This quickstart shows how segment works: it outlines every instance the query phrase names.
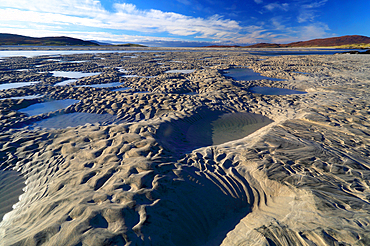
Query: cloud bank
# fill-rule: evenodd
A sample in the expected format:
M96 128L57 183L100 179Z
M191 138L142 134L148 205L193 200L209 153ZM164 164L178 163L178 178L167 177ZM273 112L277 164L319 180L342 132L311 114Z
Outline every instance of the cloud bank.
M138 10L134 4L121 3L114 4L114 12L109 12L103 8L99 1L93 0L80 1L76 0L62 1L57 1L53 0L44 2L36 0L27 1L23 0L6 0L0 3L0 21L5 22L41 23L44 25L56 25L68 27L74 26L109 29L128 31L138 31L144 33L160 33L165 32L172 35L183 36L197 36L198 38L219 39L227 39L232 37L234 33L242 29L236 21L222 18L222 16L215 15L208 18L196 18L171 12L165 12L153 9L147 10Z
M328 0L324 0L302 4L280 3L266 3L262 0L253 0L262 11L275 13L269 20L257 25L242 26L240 22L226 18L221 15L214 15L206 17L194 17L172 12L167 12L155 9L139 9L136 5L128 3L114 3L108 11L99 0L49 0L45 1L37 0L1 0L0 5L0 32L14 33L32 36L58 36L63 35L90 40L126 42L171 41L195 41L225 43L240 43L273 42L285 40L294 41L294 39L304 38L315 32L328 36L329 27L323 23L315 22L317 8L325 4ZM290 11L297 11L296 17L297 23L304 24L298 28L287 24L283 17L275 14L289 12ZM189 6L190 1L185 0L176 1Z

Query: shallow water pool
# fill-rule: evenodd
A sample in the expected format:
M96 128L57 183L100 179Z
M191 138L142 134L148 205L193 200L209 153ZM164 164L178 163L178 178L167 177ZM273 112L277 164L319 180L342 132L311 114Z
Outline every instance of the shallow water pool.
M123 84L119 82L111 82L113 83L98 84L86 85L81 85L76 87L85 87L100 88L107 88L120 86Z
M112 122L116 120L117 116L109 114L102 114L86 113L77 112L73 113L60 115L42 120L37 122L32 125L32 127L38 127L50 129L55 128L53 129L58 129L70 127L76 127L88 123L92 124L97 123Z
M9 89L18 88L22 87L29 86L39 83L41 81L37 81L33 82L22 82L12 83L0 84L0 90L4 90Z
M233 68L231 69L225 70L226 73L225 76L233 78L233 79L238 81L243 80L247 81L256 80L261 80L266 79L276 81L285 81L282 79L272 78L260 75L260 74L255 72L251 69L247 68Z
M23 109L20 109L19 112L29 114L27 115L32 116L51 112L59 110L67 107L75 103L79 103L79 100L70 99L67 99L63 100L58 100L47 102L41 103L37 103Z
M293 71L293 73L302 74L308 74L310 73L304 72Z
M164 72L167 73L185 73L186 74L191 73L197 70L193 69L189 69L191 70L171 70Z
M54 86L65 86L77 81L76 79L70 79L68 80L67 80L54 84Z
M0 98L0 100L13 99L34 99L43 97L43 95L30 95L26 96L20 96L16 97L4 98Z
M249 90L250 92L265 95L283 95L300 94L306 94L307 92L300 91L288 89L279 88L269 87L262 87L256 86L258 87L251 87Z
M221 144L243 138L274 121L262 115L245 112L233 113L228 113L220 111L202 110L192 116L166 123L163 123L160 127L156 136L159 142L171 149L178 152L186 152L201 147Z
M53 75L51 76L58 77L65 77L73 79L76 79L85 77L92 76L100 74L101 73L86 73L82 72L66 71L53 71L49 73L52 73Z
M118 92L121 91L125 91L133 88L128 87L125 87L123 88L118 88L111 91L115 91Z

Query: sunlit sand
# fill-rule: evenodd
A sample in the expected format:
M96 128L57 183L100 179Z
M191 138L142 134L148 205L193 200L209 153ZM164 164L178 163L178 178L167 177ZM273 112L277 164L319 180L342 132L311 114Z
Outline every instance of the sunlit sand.
M0 101L0 167L20 173L25 181L25 189L18 189L12 182L0 183L0 203L7 196L11 198L0 211L5 217L0 223L0 245L270 245L370 245L370 239L370 170L370 126L369 121L370 57L366 55L316 55L264 56L248 54L243 50L208 50L196 49L178 52L158 49L154 52L87 53L74 55L70 60L82 62L62 63L50 60L53 56L44 56L41 67L35 67L30 58L4 58L0 65L12 69L28 69L14 72L12 79L6 79L6 73L0 73L1 82L17 83L24 79L28 81L40 81L37 85L0 90L0 98L14 98ZM67 86L53 86L67 79L50 75L50 71L95 73ZM234 67L247 67L264 77L252 80L227 77L225 71ZM252 87L263 87L296 90L306 94L263 95L250 91ZM29 111L33 108L55 102L68 102L55 108L44 111ZM152 62L160 56L162 65ZM18 98L31 95L41 95L41 97ZM171 70L188 72L166 73ZM124 88L109 87L110 83Z

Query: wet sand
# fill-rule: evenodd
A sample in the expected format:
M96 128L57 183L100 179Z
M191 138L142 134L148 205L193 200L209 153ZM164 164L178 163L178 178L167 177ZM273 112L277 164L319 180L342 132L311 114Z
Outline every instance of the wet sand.
M19 200L19 196L20 196L24 193L22 189L25 187L24 180L19 173L13 170L0 170L0 198L1 196L0 205L0 219L2 220L4 215L13 209L13 207Z
M200 51L178 52L174 50L170 52L83 54L54 57L15 58L5 59L0 64L0 83L42 81L34 85L0 91L0 98L34 95L45 95L41 98L0 100L0 166L18 171L26 179L26 189L17 205L0 223L0 245L370 245L370 111L369 102L370 80L370 56L350 54L270 57L247 54L244 50ZM74 113L111 114L109 121L93 124L73 118L73 127L64 127L59 120L58 127L30 127L39 122L68 116ZM22 113L21 109L39 103L72 98L79 102L62 109L32 116ZM264 76L283 80L268 80L237 81L225 75L225 70L235 67L248 67ZM65 86L52 86L69 78L52 76L48 71L68 71L98 73ZM252 94L249 89L257 86L307 91L307 94L277 95ZM79 87L83 85L104 84L120 82L122 86L107 88ZM165 73L171 70L196 70L190 73ZM129 87L128 91L114 91L121 87Z

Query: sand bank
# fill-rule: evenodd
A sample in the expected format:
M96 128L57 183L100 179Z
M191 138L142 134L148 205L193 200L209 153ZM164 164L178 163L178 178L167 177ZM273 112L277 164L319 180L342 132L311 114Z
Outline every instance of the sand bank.
M0 82L42 81L36 85L0 91L0 98L40 94L42 98L0 100L1 133L0 138L0 165L19 171L26 180L26 190L18 204L0 224L0 245L370 245L370 233L370 126L369 121L370 57L353 55L262 57L234 51L176 52L156 52L123 59L123 53L99 54L80 54L61 58L88 62L61 63L43 58L23 58L5 59L0 65L9 69L30 69L12 73L1 71ZM115 117L110 123L76 125L72 127L56 129L27 127L43 120L74 113L110 114ZM114 92L111 88L99 88L53 85L66 79L54 77L48 71L97 72L101 74L79 79L74 85L87 85L120 82L132 89ZM36 103L72 99L80 102L57 111L31 116L18 111ZM224 70L243 66L249 67L267 77L284 79L280 81L267 80L237 81L224 75ZM254 86L283 88L309 92L297 95L263 95L250 93L249 89ZM164 73L169 70L196 70L191 73ZM124 74L117 67L126 69ZM162 64L156 64L159 57Z

